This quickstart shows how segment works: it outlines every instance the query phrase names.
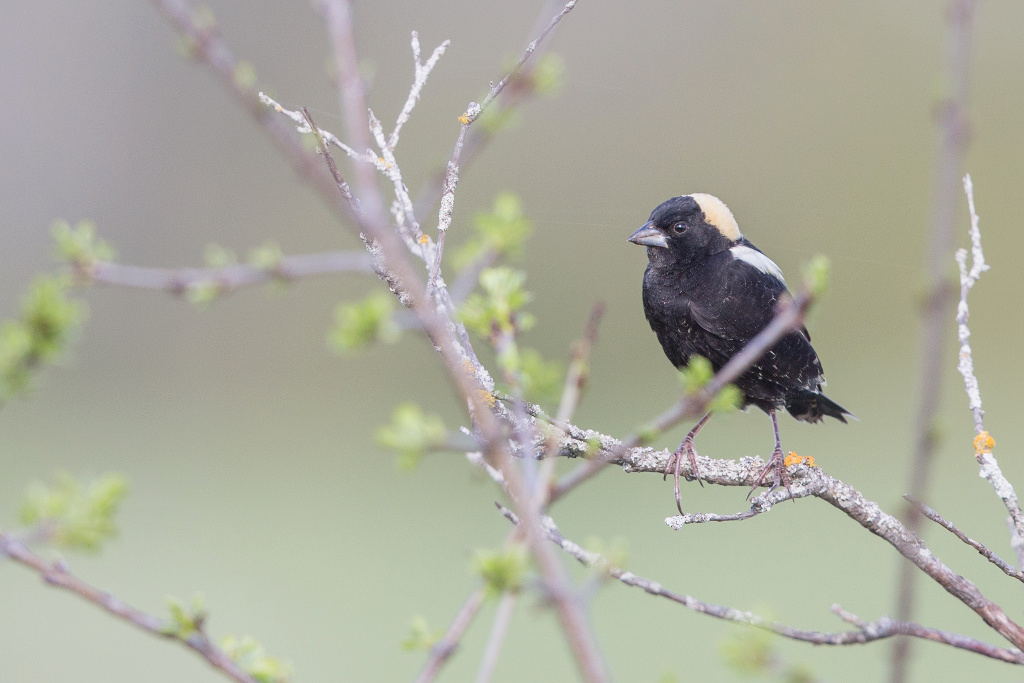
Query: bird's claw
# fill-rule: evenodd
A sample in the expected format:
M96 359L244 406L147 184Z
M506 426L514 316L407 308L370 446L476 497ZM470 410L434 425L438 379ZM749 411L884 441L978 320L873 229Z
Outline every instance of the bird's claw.
M766 466L762 470L747 496L748 501L757 488L761 486L769 472L773 472L773 482L767 493L771 493L777 489L781 484L785 486L790 498L794 499L789 476L784 461L784 457L781 448L776 447L771 456Z
M681 497L679 480L681 475L681 470L682 454L685 453L690 464L693 476L703 488L703 483L700 477L699 470L697 463L697 454L693 440L689 435L669 458L664 471L663 480L665 480L671 471L674 476L674 492L677 508L680 514L684 514L681 507Z

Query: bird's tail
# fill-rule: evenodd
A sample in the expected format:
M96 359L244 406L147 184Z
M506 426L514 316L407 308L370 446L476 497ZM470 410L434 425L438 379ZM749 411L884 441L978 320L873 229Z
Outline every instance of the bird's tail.
M847 423L846 415L856 420L854 415L819 391L803 390L788 398L785 405L787 410L795 419L814 423L822 420L825 415Z

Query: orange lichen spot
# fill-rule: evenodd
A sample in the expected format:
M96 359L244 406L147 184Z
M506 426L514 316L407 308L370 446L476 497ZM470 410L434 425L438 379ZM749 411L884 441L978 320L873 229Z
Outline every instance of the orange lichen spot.
M990 453L994 447L995 443L994 438L986 431L981 431L974 439L974 445L976 456L978 455Z
M810 467L816 467L815 460L812 456L805 456L804 459L804 464L805 464Z
M467 125L471 123L471 119L468 113L465 113L459 117L458 116L458 121L463 125Z
M496 403L496 398L489 392L481 388L478 392L482 400L486 402L489 407L494 407Z
M430 238L425 234L422 234L418 239L419 244L424 245L428 243Z
M465 372L470 375L475 375L475 369L473 363L468 359L464 359L462 363Z
M784 459L784 466L787 467L797 464L801 464L804 462L804 458L796 453L795 451L791 451Z

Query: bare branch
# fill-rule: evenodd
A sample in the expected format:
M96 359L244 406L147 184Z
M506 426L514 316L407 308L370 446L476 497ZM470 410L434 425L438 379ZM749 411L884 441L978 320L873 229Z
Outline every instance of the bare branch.
M470 102L465 112L459 119L461 126L451 158L446 167L442 188L441 203L438 220L438 234L436 248L428 282L428 290L433 291L438 285L441 269L441 264L447 231L450 227L454 202L454 194L458 181L460 160L470 126L506 87L511 80L517 76L538 46L564 17L575 7L577 0L570 0L541 33L537 38L530 43L513 69L496 85L492 84L486 97L482 103Z
M445 40L436 48L425 64L420 64L420 46L418 33L413 30L411 41L414 60L414 82L406 101L397 119L395 127L388 139L387 146L392 152L397 145L402 126L408 121L412 111L419 100L421 92L430 73L450 44L450 40Z
M477 675L476 683L489 683L494 673L510 621L518 601L518 593L514 591L506 591L500 600L491 631Z
M431 683L447 661L454 653L463 635L485 602L486 592L482 586L473 591L462 606L440 642L433 646L427 662L416 679L414 683Z
M1000 648L969 637L912 623L898 622L885 617L873 622L865 622L836 605L831 609L843 620L856 626L858 630L832 633L793 628L779 622L768 620L753 613L702 601L687 595L676 593L665 588L659 583L612 565L598 553L586 550L563 536L551 518L544 517L546 537L585 566L596 569L628 586L639 588L650 594L668 599L694 611L723 620L755 627L791 639L818 645L845 645L862 644L899 635L906 635L934 641L1014 664L1024 664L1024 653L1017 649ZM519 524L518 517L510 510L498 505L499 511L514 524Z
M925 500L936 447L935 420L939 412L949 313L953 295L948 278L949 255L953 251L957 188L968 140L968 123L966 110L974 0L950 0L947 7L948 28L945 71L950 90L935 108L938 127L934 193L931 227L927 240L927 260L925 266L928 290L925 307L922 312L920 389L915 424L915 438L907 491L917 499ZM916 572L904 564L900 569L895 610L897 620L910 621L914 613ZM908 676L909 641L898 640L893 649L890 683L902 683ZM916 533L921 525L921 515L909 503L902 514L909 529Z
M0 533L0 555L35 571L48 585L69 591L116 617L152 635L179 642L205 659L211 666L238 683L259 683L209 639L205 632L201 629L184 638L177 636L164 620L134 608L107 592L96 588L73 575L62 561L49 562L33 552L23 543L10 534Z
M90 281L102 284L147 289L165 290L173 294L182 294L198 286L209 284L216 285L220 292L229 292L242 287L266 283L276 280L291 281L308 277L349 272L372 273L372 260L366 252L348 251L336 251L283 257L276 265L270 268L242 264L215 268L190 268L176 269L144 267L101 261L77 269L79 274Z
M524 65L533 54L537 47L550 33L562 19L575 7L577 0L569 0L559 13L554 16L546 27L535 40L530 43L517 63L509 73L496 85L492 85L487 96L478 107L473 107L473 102L465 115L468 119L468 123L472 123L494 100L515 77L519 75Z
M923 503L912 498L908 494L903 497L917 507L924 516L945 528L963 542L976 550L993 564L1000 568L1006 575L1024 582L1024 574L1018 571L981 543L972 539L965 534L952 523L945 519L933 509Z
M1014 543L1018 558L1018 564L1024 564L1024 551L1019 540L1024 538L1024 515L1014 488L1004 475L992 451L995 441L984 428L982 403L979 384L974 372L972 350L969 341L971 333L968 326L969 312L967 301L968 294L983 272L989 269L982 250L979 220L975 207L972 182L968 173L963 179L971 220L970 231L972 264L969 272L967 268L967 251L963 249L957 250L956 259L959 267L961 289L957 315L958 338L960 343L958 370L963 377L969 405L974 421L976 435L974 441L975 456L980 466L979 474L988 481L1002 500L1009 514L1013 533L1011 537L1019 542Z

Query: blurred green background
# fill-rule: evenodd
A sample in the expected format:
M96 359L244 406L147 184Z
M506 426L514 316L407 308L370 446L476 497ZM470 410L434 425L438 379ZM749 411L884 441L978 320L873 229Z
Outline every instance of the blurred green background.
M904 491L917 383L918 311L935 149L931 110L941 89L945 2L581 2L551 44L567 65L561 96L532 104L460 180L451 238L457 242L502 189L518 193L536 226L524 262L539 324L525 339L550 358L565 358L595 299L608 303L590 389L576 422L621 436L674 401L679 385L643 317L639 288L646 255L624 240L662 199L685 192L710 191L728 202L746 235L791 275L816 252L832 257L832 288L808 324L828 374L830 395L861 418L851 425L782 422L783 442L895 512ZM0 521L10 525L26 484L64 469L76 473L125 472L133 487L121 517L121 535L99 557L69 558L80 576L151 612L164 613L164 595L206 594L213 634L250 634L293 665L298 682L411 680L425 658L399 649L414 614L444 628L473 584L468 559L475 548L499 546L508 526L490 504L498 493L456 454L431 455L410 475L373 443L372 432L400 401L421 401L456 426L464 419L429 346L415 337L344 360L324 343L335 305L382 287L374 278L349 276L298 283L282 294L243 290L203 310L159 293L97 288L86 293L90 317L64 367L46 370L33 396L0 410ZM125 262L148 265L198 265L204 244L215 242L244 252L272 238L289 254L359 246L304 187L208 72L177 55L174 33L147 3L85 1L77 3L5 3L0 35L0 317L12 316L35 273L52 268L50 222L91 217ZM697 598L762 611L795 626L838 631L832 602L871 620L891 611L898 555L824 502L803 500L746 523L669 530L661 520L674 512L670 482L610 470L553 510L570 538L628 539L630 569ZM971 295L975 361L1001 466L1012 481L1024 482L1016 447L1024 436L1017 413L1024 373L1020 358L1024 103L1024 3L992 0L980 4L974 34L969 160L991 270ZM408 32L418 29L425 49L452 40L397 148L406 179L413 190L451 153L460 114L525 46L542 2L359 2L355 18L373 109L392 121L412 82ZM10 563L0 565L0 681L222 681L194 655L117 622ZM608 660L619 681L735 680L718 647L736 628L617 584L595 596L592 614ZM326 68L329 52L322 25L307 2L210 2L230 46L257 69L260 86L289 107L308 105L323 128L342 129ZM1010 558L1002 505L977 472L950 320L940 448L930 502L970 534ZM572 663L551 614L529 597L515 617L495 681L572 681ZM890 643L831 649L779 641L778 652L830 681L880 680L885 674ZM912 680L1018 680L1010 666L929 643L917 644ZM1021 588L944 532L926 529L932 549L1020 620ZM770 451L769 419L753 412L717 417L700 436L701 453L725 458ZM920 622L997 641L974 614L922 580ZM441 680L466 680L474 675L495 607L486 608ZM729 512L744 509L743 491L689 485L683 493L687 510ZM684 430L679 427L658 445L675 446ZM957 242L967 244L964 207Z

